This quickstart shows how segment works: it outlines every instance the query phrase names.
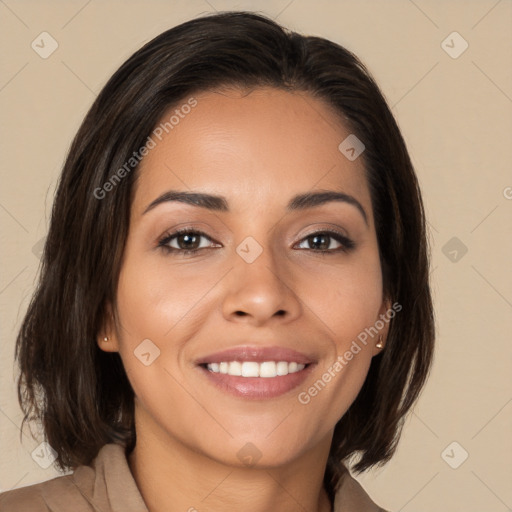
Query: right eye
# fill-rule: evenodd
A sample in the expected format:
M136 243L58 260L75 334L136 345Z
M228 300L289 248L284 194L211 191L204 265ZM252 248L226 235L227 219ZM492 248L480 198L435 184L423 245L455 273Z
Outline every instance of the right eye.
M160 247L166 252L184 255L189 255L194 254L203 249L209 248L213 248L212 244L201 245L201 238L212 241L211 237L200 231L188 228L182 228L172 233L166 234L163 238L159 240L158 245Z

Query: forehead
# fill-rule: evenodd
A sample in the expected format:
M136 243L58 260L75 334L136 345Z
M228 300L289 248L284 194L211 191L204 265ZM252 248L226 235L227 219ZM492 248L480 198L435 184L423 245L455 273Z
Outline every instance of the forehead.
M169 189L207 192L227 196L232 210L241 210L254 205L271 207L286 203L293 195L317 189L330 189L354 195L371 210L363 162L361 158L350 162L337 147L351 133L328 105L305 92L289 92L268 87L249 91L227 89L196 94L169 109L162 117L151 137L155 144L140 164L133 209L140 212L157 196ZM184 107L195 103L195 107Z

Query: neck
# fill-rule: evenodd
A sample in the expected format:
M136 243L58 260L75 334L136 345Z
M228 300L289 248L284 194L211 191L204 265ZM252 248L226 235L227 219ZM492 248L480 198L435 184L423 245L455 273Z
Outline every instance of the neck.
M331 440L331 435L320 445L290 462L279 467L263 468L230 466L214 460L190 448L164 432L137 428L137 440L135 448L128 456L128 461L133 477L150 512L192 512L223 511L266 512L273 509L282 512L295 512L300 509L315 512L329 512L333 509L323 485L323 477Z

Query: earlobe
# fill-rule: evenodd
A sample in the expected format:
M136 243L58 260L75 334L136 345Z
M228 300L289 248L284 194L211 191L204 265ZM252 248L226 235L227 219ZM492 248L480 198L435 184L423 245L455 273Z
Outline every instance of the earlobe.
M103 335L104 336L99 336L97 342L100 349L107 352L118 352L119 350L117 340L115 337L111 337Z
M372 355L372 357L382 353L385 347L386 341L385 337L381 334L380 333L378 339L373 348Z
M385 347L388 334L389 330L389 323L392 317L389 312L392 311L391 302L390 298L384 298L379 312L379 316L377 321L375 322L375 326L380 330L379 335L377 340L374 346L373 352L373 356L374 356L382 352Z
M114 318L112 312L112 308L109 302L106 307L105 318L101 331L97 335L97 343L99 348L104 351L109 352L118 352L119 350L118 341L116 336L107 334L111 332L115 332Z

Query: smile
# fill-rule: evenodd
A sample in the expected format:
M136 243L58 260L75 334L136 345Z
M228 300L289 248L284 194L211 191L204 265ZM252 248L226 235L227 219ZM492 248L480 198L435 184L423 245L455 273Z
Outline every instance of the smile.
M246 399L262 400L274 398L287 394L304 383L313 370L317 365L317 356L310 354L305 354L290 348L281 346L257 346L239 345L217 352L204 355L196 359L195 363L208 383L218 390L229 395Z

